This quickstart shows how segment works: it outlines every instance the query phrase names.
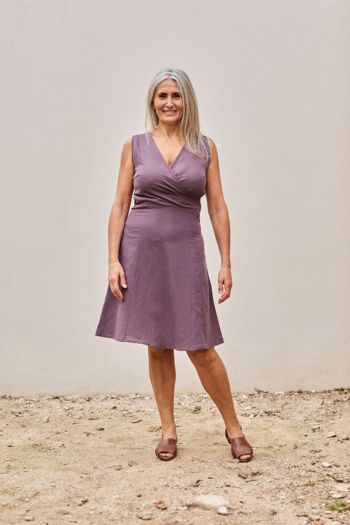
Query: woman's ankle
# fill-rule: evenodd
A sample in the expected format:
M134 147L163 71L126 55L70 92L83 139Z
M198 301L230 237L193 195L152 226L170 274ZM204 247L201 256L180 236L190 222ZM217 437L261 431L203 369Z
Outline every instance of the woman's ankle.
M177 433L176 429L176 425L175 424L173 425L162 425L162 432L163 438L176 438Z

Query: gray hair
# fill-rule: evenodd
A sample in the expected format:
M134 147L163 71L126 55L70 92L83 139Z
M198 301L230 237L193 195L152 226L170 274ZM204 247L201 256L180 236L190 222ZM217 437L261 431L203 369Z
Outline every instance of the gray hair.
M182 69L175 69L165 68L157 73L151 82L147 93L146 106L146 113L145 126L147 143L149 139L148 134L155 129L159 122L159 118L152 106L156 89L159 84L168 78L175 80L178 85L183 101L183 113L180 124L180 132L185 139L185 143L184 147L192 154L198 156L206 155L208 161L208 154L202 136L200 129L199 114L197 100L192 84L187 74Z

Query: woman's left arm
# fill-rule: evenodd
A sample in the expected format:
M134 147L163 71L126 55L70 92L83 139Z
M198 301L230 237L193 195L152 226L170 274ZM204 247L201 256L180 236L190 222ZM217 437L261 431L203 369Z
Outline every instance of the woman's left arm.
M230 253L230 226L228 210L224 199L221 182L218 155L215 143L208 138L211 160L206 173L207 178L206 193L208 212L211 221L221 257L221 266L218 278L218 289L220 296L218 303L220 304L230 297L232 285Z

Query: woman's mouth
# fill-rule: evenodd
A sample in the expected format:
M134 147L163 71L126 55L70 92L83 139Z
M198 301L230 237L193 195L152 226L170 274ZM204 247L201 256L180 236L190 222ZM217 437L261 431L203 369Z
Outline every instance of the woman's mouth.
M163 111L166 115L170 116L175 114L177 110L170 111L164 110Z

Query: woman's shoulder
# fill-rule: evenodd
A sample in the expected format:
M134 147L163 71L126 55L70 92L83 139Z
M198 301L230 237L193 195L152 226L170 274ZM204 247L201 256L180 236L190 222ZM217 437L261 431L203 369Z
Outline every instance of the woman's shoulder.
M209 149L211 155L215 154L217 150L216 149L216 145L214 141L210 138L207 136L205 136L205 138L207 142Z
M207 142L209 146L211 146L215 145L213 140L206 135L202 135L202 138Z

